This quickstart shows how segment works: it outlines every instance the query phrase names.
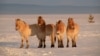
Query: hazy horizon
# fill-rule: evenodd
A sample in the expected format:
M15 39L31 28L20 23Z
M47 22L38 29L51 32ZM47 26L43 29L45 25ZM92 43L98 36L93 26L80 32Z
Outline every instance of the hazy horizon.
M100 0L1 0L0 3L0 14L84 14L88 13L89 14L96 13L100 13Z
M100 6L100 0L1 0L0 3L1 4L27 4L25 5L32 4L39 5L43 5L46 6L44 5L53 6L59 6L64 5L64 6L68 5L73 6Z
M100 6L69 6L71 5L63 6L65 5L61 6L63 5L57 6L52 6L44 5L46 6L41 5L37 5L33 4L29 5L30 4L26 5L28 4L0 4L0 9L1 7L0 12L0 14L91 14L95 13L100 14Z

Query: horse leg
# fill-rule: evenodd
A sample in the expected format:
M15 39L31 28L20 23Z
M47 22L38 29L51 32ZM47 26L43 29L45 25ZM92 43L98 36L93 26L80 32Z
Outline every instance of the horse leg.
M65 47L69 47L69 39L67 37L67 46Z
M24 37L24 39L26 42L26 48L29 48L28 37Z
M58 37L58 48L60 48L60 43L61 45L60 40L60 36L56 36Z
M58 40L58 48L63 48L64 46L63 45L63 41L62 40Z
M61 36L60 35L60 39L58 39L58 48L63 48L64 47L63 44L63 40Z
M76 47L76 42L73 38L72 41L72 47Z
M51 35L51 48L55 47L54 46L54 42L55 40L53 35Z
M63 48L64 47L63 42L63 36L60 36L61 42L61 43L60 47Z
M39 40L39 44L38 48L42 48L42 40Z
M58 38L58 48L60 48L60 40Z
M61 40L61 46L59 46L63 48L64 47L63 44L63 40Z
M24 44L24 38L22 38L20 48L23 48Z
M27 45L26 48L29 48L29 44L27 39L26 42Z
M75 47L77 47L76 42L75 40L74 48Z
M77 34L74 38L74 43L75 43L74 47L77 47L76 43L78 35Z
M43 42L44 44L44 49L46 47L45 40L44 38Z

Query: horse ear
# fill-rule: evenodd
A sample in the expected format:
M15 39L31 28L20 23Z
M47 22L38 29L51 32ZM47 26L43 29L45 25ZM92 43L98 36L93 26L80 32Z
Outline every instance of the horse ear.
M43 20L41 15L40 17L39 15L38 20L39 21Z
M16 21L20 21L22 19L17 18Z

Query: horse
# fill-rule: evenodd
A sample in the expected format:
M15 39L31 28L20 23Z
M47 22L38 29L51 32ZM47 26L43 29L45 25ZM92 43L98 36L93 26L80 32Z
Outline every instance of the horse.
M45 45L45 38L46 38L46 36L50 36L51 37L51 47L54 47L54 42L55 42L54 33L55 32L55 28L54 27L56 27L53 24L47 24L46 27L45 24L44 24L45 22L44 22L41 26L37 24L31 24L31 25L26 24L27 23L21 20L21 19L16 19L16 30L18 30L22 37L21 45L20 48L23 48L24 45L24 41L26 41L27 44L26 48L29 48L28 40L29 36L33 36L36 35L39 40L39 45L38 45L38 48L41 48L43 45L42 44L44 44L44 49L47 46ZM41 22L42 20L40 20ZM43 21L44 21L44 20ZM43 24L44 24L44 25ZM44 28L45 27L45 28Z
M64 47L63 43L63 39L64 35L66 32L66 27L64 23L63 24L62 20L58 20L60 21L56 22L56 36L58 39L58 48L63 48Z
M27 44L26 48L30 48L29 47L28 39L31 34L31 30L28 24L20 19L16 19L16 25L15 23L16 27L15 27L18 32L19 30L20 35L22 36L20 48L23 48L24 46L24 41L26 41L26 46Z
M16 30L19 31L19 32L22 37L20 48L23 48L24 44L24 42L25 40L27 45L26 48L29 48L29 45L28 40L29 36L34 36L35 34L38 38L40 42L42 41L46 41L45 40L45 32L41 31L41 28L37 25L39 24L35 24L29 25L25 22L20 19L16 19ZM39 47L43 45L40 45L41 43L39 43L39 44L38 48ZM44 48L45 46L45 42L44 43Z
M68 18L68 23L66 31L67 37L67 43L66 47L69 47L69 41L72 41L72 47L77 47L76 43L79 31L79 27L78 24L75 23L73 19L74 18Z
M45 36L50 36L51 38L51 48L55 46L54 44L55 42L56 37L55 36L55 25L53 24L47 24L46 26L46 23L44 19L40 16L38 18L38 24L40 27L42 32L46 32L42 34L45 34ZM39 42L41 43L43 41ZM40 45L41 45L42 44L40 44Z

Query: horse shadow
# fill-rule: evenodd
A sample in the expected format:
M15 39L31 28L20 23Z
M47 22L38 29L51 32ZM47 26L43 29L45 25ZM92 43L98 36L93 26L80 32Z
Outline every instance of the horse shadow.
M19 46L19 43L15 42L0 42L0 47L4 47L15 48L19 48L20 44Z

